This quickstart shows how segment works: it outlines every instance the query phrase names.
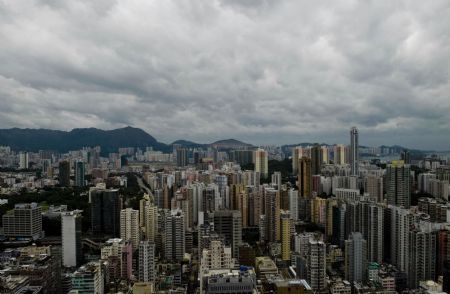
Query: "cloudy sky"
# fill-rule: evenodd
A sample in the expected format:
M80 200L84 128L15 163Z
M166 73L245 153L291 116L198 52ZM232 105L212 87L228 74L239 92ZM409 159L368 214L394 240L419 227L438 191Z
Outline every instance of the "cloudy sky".
M350 127L354 125L360 129L360 142L367 145L401 144L411 147L450 150L450 2L446 0L418 1L375 0L371 1L249 0L92 0L66 1L0 0L0 128L18 127L64 129L91 127L110 129L129 125L142 128L166 144L180 138L203 142L232 137L257 144L270 143L295 143L309 141L344 143L348 141Z

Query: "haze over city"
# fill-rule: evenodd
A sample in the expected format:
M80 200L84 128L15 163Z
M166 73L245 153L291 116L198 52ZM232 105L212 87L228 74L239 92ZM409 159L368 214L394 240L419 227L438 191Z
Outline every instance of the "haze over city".
M445 1L243 1L34 1L17 0L0 2L0 100L0 127L5 128L20 127L70 130L79 127L115 128L129 125L141 128L167 144L180 138L205 143L224 138L235 138L258 145L309 142L340 143L346 140L348 129L355 124L361 131L361 144L372 146L398 144L403 146L433 150L450 150L450 122L449 75L450 63L449 26L450 4Z

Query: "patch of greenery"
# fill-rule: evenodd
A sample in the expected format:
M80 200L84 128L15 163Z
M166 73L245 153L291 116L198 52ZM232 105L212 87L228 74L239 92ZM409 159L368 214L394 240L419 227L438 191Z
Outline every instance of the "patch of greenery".
M44 205L43 210L47 210L50 205L58 206L61 205L67 205L69 210L83 210L83 230L89 228L90 224L90 211L89 198L86 192L86 188L73 187L67 188L56 187L52 188L48 187L38 192L27 192L25 190L18 194L0 196L3 199L8 199L8 204L0 206L0 214L2 215L9 210L13 209L16 204L23 203L28 203L35 202Z

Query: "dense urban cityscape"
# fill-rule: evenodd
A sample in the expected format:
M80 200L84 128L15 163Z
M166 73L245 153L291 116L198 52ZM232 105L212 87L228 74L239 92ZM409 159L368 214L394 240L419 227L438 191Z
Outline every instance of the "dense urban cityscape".
M0 257L0 293L334 293L442 293L450 291L450 206L449 197L450 155L420 153L397 147L360 147L358 128L352 127L346 144L300 144L296 146L254 146L235 140L224 140L205 146L190 146L185 140L172 144L170 153L154 150L152 146L144 148L122 146L116 152L105 153L100 146L89 146L63 153L52 150L31 151L0 147L1 222Z
M450 0L99 0L0 0L0 294L450 294Z

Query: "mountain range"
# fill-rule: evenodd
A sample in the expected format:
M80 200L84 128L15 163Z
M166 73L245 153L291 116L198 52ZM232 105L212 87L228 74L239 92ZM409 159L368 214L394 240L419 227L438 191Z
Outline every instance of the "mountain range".
M170 152L174 144L189 148L199 147L203 148L208 147L215 147L221 149L225 149L245 147L253 147L252 145L233 139L221 140L208 144L201 144L184 140L180 140L176 141L171 144L166 144L158 141L152 136L143 130L138 128L128 127L111 130L104 130L93 128L78 128L70 131L66 131L43 129L22 129L18 128L4 129L0 129L0 145L10 146L14 150L19 151L19 150L36 152L40 150L52 150L62 152L66 152L72 150L78 150L84 147L89 147L100 146L103 153L117 152L119 147L137 147L143 149L146 147L151 147L155 150L166 152Z
M10 146L14 150L19 151L23 150L36 152L40 150L51 150L61 152L66 152L72 150L78 150L84 147L89 147L100 146L103 154L117 152L119 147L135 147L143 149L146 147L151 147L155 150L166 152L172 152L174 144L187 148L202 148L213 147L222 150L228 149L253 148L256 146L233 139L220 140L211 143L205 144L184 140L177 140L170 144L160 142L148 133L141 129L128 126L128 127L110 130L103 130L95 128L77 128L70 131L66 131L45 129L22 129L18 128L4 129L0 129L0 145ZM301 143L280 146L285 153L290 153L291 148L295 146L310 146L314 143ZM410 149L395 145L396 146L380 146L383 147L389 147L399 151L407 149L411 152L425 152L423 151ZM330 145L328 144L319 144L322 145Z

